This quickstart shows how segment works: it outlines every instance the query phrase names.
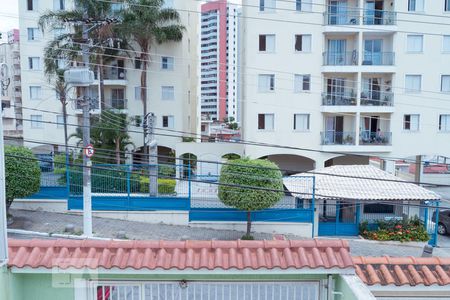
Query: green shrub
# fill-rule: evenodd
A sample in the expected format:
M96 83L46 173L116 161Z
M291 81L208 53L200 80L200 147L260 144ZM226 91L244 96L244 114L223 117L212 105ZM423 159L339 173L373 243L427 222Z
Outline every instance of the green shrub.
M176 180L174 179L162 179L158 178L158 193L162 195L174 195L175 193ZM140 179L140 192L143 193L149 193L149 178L147 177L142 176Z
M385 221L381 220L376 223L377 230L370 230L367 222L362 222L360 225L360 233L364 238L372 240L389 241L399 241L403 242L414 241L420 241L424 242L429 240L430 238L424 226L419 219L416 217L411 219L397 220Z

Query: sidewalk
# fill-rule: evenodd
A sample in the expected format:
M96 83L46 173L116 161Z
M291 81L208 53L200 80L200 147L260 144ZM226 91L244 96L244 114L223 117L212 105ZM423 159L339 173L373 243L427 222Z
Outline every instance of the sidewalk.
M183 239L200 240L208 240L212 239L223 240L236 240L243 236L244 232L229 230L218 230L203 228L193 228L186 226L179 226L160 224L152 224L94 217L93 220L94 236L98 237L107 238L115 238L118 231L124 231L127 239L168 240L179 240ZM64 233L64 229L67 224L73 224L78 234L81 234L82 224L82 216L80 215L55 213L40 211L10 210L14 218L14 223L8 228L13 229L20 229L37 232L54 233ZM352 256L421 256L422 252L422 246L417 243L409 243L381 242L369 241L356 238L351 238L339 237L349 241ZM450 257L450 248L447 244L444 248L434 248L433 256ZM254 233L254 237L259 240L264 239L272 240L275 237L271 234ZM301 237L295 236L285 236L289 239L302 239ZM27 238L22 235L21 238Z

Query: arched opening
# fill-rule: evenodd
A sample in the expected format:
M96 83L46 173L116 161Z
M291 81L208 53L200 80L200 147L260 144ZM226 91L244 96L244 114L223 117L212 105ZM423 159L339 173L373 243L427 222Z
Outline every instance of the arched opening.
M278 165L280 169L285 176L299 173L311 170L313 170L315 166L315 161L309 158L303 156L288 154L276 154L274 155L269 155L260 158L263 159L267 159L273 162Z
M324 167L328 167L336 165L365 165L369 164L369 156L351 155L343 155L345 156L340 156L329 159L324 163ZM317 166L318 169L322 166Z
M197 157L195 154L189 153L185 153L181 155L180 154L179 160L182 165L181 171L182 169L182 171L180 175L182 178L187 178L192 175L196 174L197 164Z
M161 146L157 146L158 165L159 164L175 164L175 159L176 157L175 150L169 147ZM138 148L133 152L133 164L148 164L149 159L149 155L144 155L144 147L142 146ZM148 150L147 153L149 153Z
M241 157L239 154L233 153L227 153L222 156L222 159L224 159L228 161L238 159L242 158Z

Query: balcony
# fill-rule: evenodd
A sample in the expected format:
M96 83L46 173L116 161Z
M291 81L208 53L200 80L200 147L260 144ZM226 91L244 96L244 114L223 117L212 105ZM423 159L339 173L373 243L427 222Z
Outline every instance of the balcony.
M324 52L323 55L323 62L324 66L346 66L357 65L358 63L358 53L356 50L349 52Z
M378 91L373 90L371 91L363 91L361 92L361 96L360 105L365 106L393 106L394 101L393 100L394 95L392 92L388 92Z
M103 80L105 85L126 85L127 81L126 70L122 69L123 68L111 67L106 67L103 73ZM99 79L98 73L96 70L94 73L94 78L97 82ZM99 83L94 83L97 84Z
M329 8L329 12L324 13L324 21L325 25L358 25L360 24L359 15L359 11L357 10L348 10L337 12L333 12L333 8L331 5Z
M343 94L326 93L322 93L322 105L327 106L354 106L357 104L356 95L352 94L353 90L345 90Z
M379 131L375 132L367 130L360 132L360 137L359 144L362 145L368 145L375 146L379 145L381 146L392 145L392 133L390 132Z
M321 132L321 141L322 145L355 145L355 141L356 133L354 132L340 132L332 130L327 131Z
M363 24L366 25L396 25L397 17L397 13L392 11L376 10L364 10Z
M127 108L127 99L110 99L109 98L108 103L110 107L107 107L116 110L126 110Z
M371 52L365 51L364 54L363 58L362 65L366 66L367 65L386 66L390 66L394 65L395 61L395 53L393 52Z

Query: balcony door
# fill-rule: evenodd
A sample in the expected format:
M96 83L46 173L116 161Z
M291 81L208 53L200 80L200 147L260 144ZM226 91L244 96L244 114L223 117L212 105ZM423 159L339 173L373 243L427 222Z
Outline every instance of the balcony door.
M124 109L125 90L121 88L117 88L119 89L112 89L111 92L111 107L115 109Z
M342 100L345 94L345 78L331 78L327 79L327 100L331 102L332 105L339 105L339 103L343 101Z
M342 144L343 138L344 121L344 117L342 116L327 116L325 122L325 139L326 139L325 143L332 144Z
M380 121L379 116L366 116L361 118L361 141L364 143L372 143L375 139L380 125Z
M365 4L365 14L364 12L365 20L365 24L370 25L382 25L383 23L383 17L384 1L366 1Z
M381 78L363 78L362 97L367 99L369 104L370 103L374 105L379 105L379 100L381 100Z
M331 40L328 40L328 63L331 65L345 65L346 44L346 40L340 40L335 39Z
M329 24L332 25L338 25L347 24L348 22L348 4L346 0L332 0L330 1L329 2Z
M364 43L364 59L363 64L366 65L381 65L382 63L382 58L383 40L381 39L371 39L369 40L365 40Z

